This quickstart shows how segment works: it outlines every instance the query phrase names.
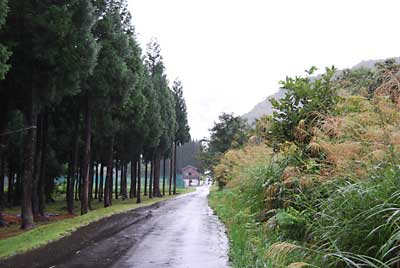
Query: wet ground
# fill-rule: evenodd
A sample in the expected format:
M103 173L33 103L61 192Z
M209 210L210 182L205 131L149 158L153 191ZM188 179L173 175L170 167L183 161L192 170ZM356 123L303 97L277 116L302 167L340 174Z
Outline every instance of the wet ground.
M182 268L222 268L229 267L227 254L228 248L228 242L224 227L208 206L207 197L209 190L208 186L198 187L196 192L185 195L147 207L137 209L130 212L114 216L83 228L77 231L73 235L45 247L0 263L0 267L29 268L27 267L64 268L106 267L119 268L161 268L165 267Z

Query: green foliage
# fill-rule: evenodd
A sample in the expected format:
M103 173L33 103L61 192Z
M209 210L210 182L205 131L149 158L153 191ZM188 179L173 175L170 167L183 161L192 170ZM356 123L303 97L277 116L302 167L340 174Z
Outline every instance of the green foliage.
M5 75L8 71L10 67L10 65L6 63L11 55L11 54L8 50L4 45L0 44L0 80L4 79ZM8 12L8 0L0 0L0 29L1 31L1 26L5 23L7 14Z
M8 64L7 63L11 55L11 54L6 47L0 44L0 79L4 79L6 74L10 68L11 66Z
M119 130L117 134L117 151L121 158L127 161L137 157L141 152L144 142L144 138L147 134L147 128L145 128L145 114L149 107L149 102L144 93L145 87L145 68L142 61L140 47L133 35L128 37L127 55L125 61L129 70L132 74L133 82L126 95L123 103L118 112ZM133 29L129 30L133 33Z
M299 140L296 136L296 129L302 121L305 125L305 129L312 127L316 122L316 120L319 116L328 114L332 112L338 100L336 92L332 84L332 78L335 72L335 67L330 68L326 68L326 73L322 74L320 78L311 79L310 77L298 77L293 78L287 77L285 81L281 81L282 88L287 90L285 97L279 100L271 99L272 107L276 110L273 114L273 120L271 128L272 137L279 142ZM307 72L310 76L316 69L314 66ZM300 139L299 141L307 143L309 141L307 137L305 140Z
M230 149L240 148L247 140L246 132L248 128L247 125L241 117L237 117L231 114L224 113L219 116L219 122L215 123L215 124L211 130L211 135L209 143L209 151L213 153L223 153Z
M145 151L147 151L151 148L155 148L158 147L162 133L162 126L160 110L161 109L156 92L154 89L150 76L146 75L145 81L144 94L149 103L148 108L146 111L145 116L146 120L144 130L147 134L145 137L144 143L145 147Z
M57 102L67 95L73 95L79 92L81 79L87 75L93 68L95 62L96 50L95 42L90 32L93 24L92 7L88 0L75 0L68 3L56 3L49 1L41 1L34 5L24 1L16 0L9 3L10 7L9 18L0 36L3 41L13 52L10 62L13 67L9 73L9 79L16 85L5 90L18 90L13 94L22 99L30 99L28 92L32 91L34 104L47 104L53 101Z
M223 114L219 116L219 122L215 123L212 129L210 129L211 135L210 140L203 140L200 157L202 162L202 168L205 169L212 170L212 167L217 164L221 156L230 149L233 149L242 147L248 139L247 133L249 128L247 124L241 117L237 116L237 117L232 114L223 113Z
M293 208L289 207L286 211L279 211L275 217L276 223L279 229L277 231L281 234L283 239L296 240L304 240L306 233L306 222L301 213Z
M367 68L359 68L354 70L348 69L343 70L339 77L334 81L337 86L338 90L344 91L344 93L352 95L366 95L370 90L374 82L374 73L371 69Z
M177 126L175 108L175 103L173 94L169 88L165 85L159 95L159 99L161 106L161 117L163 124L162 130L164 130L160 139L160 150L162 154L163 154L169 150L175 137Z
M347 98L342 99L339 103L339 104L337 108L337 113L339 114L354 113L358 113L363 112L372 111L372 106L366 98L361 96L355 95L356 96L351 96Z
M119 129L121 125L123 108L128 98L130 92L134 87L135 82L132 67L129 67L127 59L132 60L132 48L129 44L129 38L124 31L121 19L120 8L113 8L110 7L96 11L102 14L100 18L95 26L94 33L99 40L100 51L98 57L97 64L89 81L89 87L95 97L97 109L97 115L102 124L101 128L104 136L109 137L113 136Z
M8 0L1 0L0 3L0 26L1 26L5 23L7 14L8 12Z

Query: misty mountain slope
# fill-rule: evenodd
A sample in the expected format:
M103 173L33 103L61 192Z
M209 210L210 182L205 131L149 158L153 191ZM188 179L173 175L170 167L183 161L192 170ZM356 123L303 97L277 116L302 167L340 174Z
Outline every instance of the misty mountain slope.
M254 108L247 113L242 115L242 118L247 120L250 125L251 125L258 119L265 115L271 115L273 112L272 106L269 100L272 98L279 99L284 97L285 95L286 90L281 88L275 93L269 96L264 100L256 105L255 106ZM350 70L353 70L363 68L368 68L372 69L374 68L376 63L383 61L387 59L378 59L376 60L370 60L362 61L350 68ZM400 57L395 57L396 62L400 63ZM339 70L338 70L336 75L341 75L339 74L343 71Z
M257 119L261 118L262 116L272 114L273 112L272 106L269 100L272 98L279 99L284 97L285 95L286 90L284 89L279 89L278 92L274 93L274 94L269 96L264 100L256 105L252 110L242 116L242 118L247 120L249 124L253 124L256 120Z

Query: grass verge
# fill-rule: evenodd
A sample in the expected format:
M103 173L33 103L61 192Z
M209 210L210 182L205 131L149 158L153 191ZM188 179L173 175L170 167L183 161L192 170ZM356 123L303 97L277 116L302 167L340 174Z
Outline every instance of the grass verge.
M169 195L159 198L151 199L145 198L141 204L136 204L134 200L119 201L118 203L114 202L113 206L105 208L99 208L90 212L88 214L64 220L57 221L52 223L38 226L33 229L20 234L0 241L0 259L3 259L40 247L69 235L76 230L89 224L111 216L120 213L126 212L140 207L147 206L176 197L177 196ZM191 192L195 190L195 188L189 188L187 189L179 189L177 194L182 194Z
M263 230L263 226L259 224L254 220L245 203L241 201L237 191L234 189L227 189L221 190L213 189L209 196L209 204L221 220L225 225L227 229L229 240L229 255L233 267L248 268L265 267L265 263L262 256L264 255L268 247L266 243L267 239Z

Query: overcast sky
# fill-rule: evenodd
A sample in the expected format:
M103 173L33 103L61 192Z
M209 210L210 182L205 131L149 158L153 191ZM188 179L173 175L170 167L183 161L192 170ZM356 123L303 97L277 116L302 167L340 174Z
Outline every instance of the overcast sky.
M178 0L128 0L138 38L144 48L152 36L157 38L161 46L168 77L171 82L178 76L182 81L187 104L192 137L198 139L208 135L208 130L221 112L232 112L238 115L248 112L253 106L278 89L278 82L288 75L301 74L312 65L322 68L333 65L339 68L350 67L363 60L400 56L400 1L337 0L333 1L319 0Z

